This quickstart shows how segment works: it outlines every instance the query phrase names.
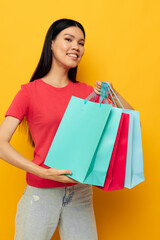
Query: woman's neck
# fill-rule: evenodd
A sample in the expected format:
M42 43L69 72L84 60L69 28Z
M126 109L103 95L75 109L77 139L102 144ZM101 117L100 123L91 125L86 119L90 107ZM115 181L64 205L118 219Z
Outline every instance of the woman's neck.
M42 78L41 79L47 83L56 87L63 87L67 85L69 81L68 74L68 70L70 69L66 69L62 66L60 66L56 64L52 64L52 66L50 70L47 75L46 75Z

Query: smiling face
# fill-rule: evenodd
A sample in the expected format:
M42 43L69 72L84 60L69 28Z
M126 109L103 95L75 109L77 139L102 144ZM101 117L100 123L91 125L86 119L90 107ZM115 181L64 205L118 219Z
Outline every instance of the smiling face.
M76 67L80 61L84 53L84 35L82 31L79 27L73 26L74 27L69 27L63 30L57 35L56 39L52 41L51 49L52 51L53 63L55 63L56 61L57 64L62 66L68 69Z

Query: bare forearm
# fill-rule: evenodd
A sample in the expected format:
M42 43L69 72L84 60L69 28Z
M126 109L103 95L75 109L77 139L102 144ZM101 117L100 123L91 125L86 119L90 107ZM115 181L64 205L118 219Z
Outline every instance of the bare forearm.
M63 169L59 169L51 168L47 169L39 166L24 157L11 146L9 142L12 136L19 124L20 120L11 116L7 116L0 126L0 158L12 165L26 171L36 175L42 178L48 179L60 182L69 183L77 183L76 181L65 175L68 174L72 174L71 170L66 169L62 170Z
M121 93L118 93L115 89L114 91L116 94L119 100L122 104L125 109L129 109L134 110L132 106L119 94ZM117 107L121 108L121 106L115 96L114 99L117 105Z
M69 183L76 183L78 182L74 180L65 175L67 174L71 174L73 173L69 170L65 170L57 169L52 168L46 169L37 165L24 157L19 153L7 142L2 142L4 143L0 143L0 158L13 165L14 166L26 171L34 174L40 177L56 181L60 182Z
M38 176L43 177L45 169L37 165L24 157L18 152L7 142L4 142L0 144L0 158L4 160L14 166L26 171L34 174Z

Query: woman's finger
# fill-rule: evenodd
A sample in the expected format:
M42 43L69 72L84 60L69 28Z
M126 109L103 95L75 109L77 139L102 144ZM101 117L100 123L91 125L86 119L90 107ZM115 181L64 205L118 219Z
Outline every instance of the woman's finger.
M98 90L95 86L94 91L95 93L99 95L100 94L100 90Z
M59 175L69 174L70 176L72 173L72 171L67 169L63 170L61 169L57 169Z
M100 89L101 87L101 82L97 81L96 80L95 86Z
M75 180L70 178L70 177L64 175L59 177L59 181L62 181L66 183L79 183Z

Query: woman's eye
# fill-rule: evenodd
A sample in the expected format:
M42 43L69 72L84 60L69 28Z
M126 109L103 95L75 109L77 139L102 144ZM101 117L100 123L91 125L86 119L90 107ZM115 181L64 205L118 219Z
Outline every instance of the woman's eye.
M64 40L71 41L71 39L67 38Z
M67 40L69 42L73 41L72 40L68 38L64 39ZM84 46L84 43L79 43L79 45Z
M78 43L82 46L84 46L84 43Z

